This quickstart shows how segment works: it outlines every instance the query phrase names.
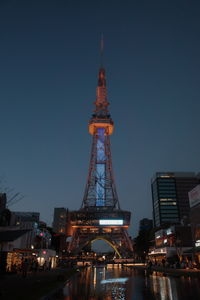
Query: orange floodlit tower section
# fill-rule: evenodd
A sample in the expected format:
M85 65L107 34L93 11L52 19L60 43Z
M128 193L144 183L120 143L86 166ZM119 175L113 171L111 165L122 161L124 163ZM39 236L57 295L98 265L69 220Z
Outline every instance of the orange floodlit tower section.
M111 135L113 131L114 127L114 124L112 120L108 111L109 102L107 100L107 92L106 85L105 70L104 68L100 68L99 72L98 85L96 89L96 99L95 104L96 108L94 112L93 116L89 124L89 132L92 136L93 135L97 134L98 128L104 128L105 130L105 134L107 135Z

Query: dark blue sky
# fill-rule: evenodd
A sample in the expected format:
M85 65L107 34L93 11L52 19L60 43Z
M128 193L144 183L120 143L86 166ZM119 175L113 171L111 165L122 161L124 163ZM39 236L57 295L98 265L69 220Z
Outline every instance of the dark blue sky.
M99 64L99 48L101 32L104 32L105 48L104 62L106 69L111 114L115 123L115 131L111 139L114 170L121 207L132 211L132 224L130 232L136 234L139 220L144 217L151 217L152 208L150 183L152 175L157 171L199 171L199 151L200 147L199 130L200 100L200 2L192 0L140 1L108 1L24 0L0 0L0 135L1 139L0 156L0 174L4 181L4 185L12 187L26 197L11 207L12 210L39 211L43 220L51 224L54 207L62 206L77 210L81 205L88 169L91 144L91 138L87 130L87 124L93 109Z

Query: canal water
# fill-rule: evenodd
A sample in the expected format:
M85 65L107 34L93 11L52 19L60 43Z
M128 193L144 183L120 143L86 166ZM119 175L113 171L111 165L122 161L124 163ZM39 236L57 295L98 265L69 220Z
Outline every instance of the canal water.
M200 300L200 281L198 278L180 277L181 278L174 277L162 276L158 273L146 274L145 271L119 267L118 268L107 265L107 267L90 267L80 272L80 275L76 276L73 280L66 284L64 291L64 296L62 300L144 300Z

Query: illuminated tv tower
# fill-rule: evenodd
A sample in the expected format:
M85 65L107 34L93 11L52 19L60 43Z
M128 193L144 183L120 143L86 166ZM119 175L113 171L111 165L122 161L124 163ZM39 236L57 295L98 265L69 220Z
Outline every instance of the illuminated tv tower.
M129 254L132 252L132 244L127 232L128 227L130 223L130 219L131 213L120 209L113 173L110 143L110 136L113 132L114 124L108 109L109 103L107 99L107 94L105 68L101 65L98 76L98 84L96 90L95 110L89 122L89 132L92 136L92 148L90 160L89 171L85 191L82 203L81 209L77 211L71 212L71 223L73 230L73 234L71 242L69 246L69 252L74 253L80 252L83 247L92 242L100 239L104 240L114 248L118 256ZM101 43L101 56L102 58L103 46L103 40Z

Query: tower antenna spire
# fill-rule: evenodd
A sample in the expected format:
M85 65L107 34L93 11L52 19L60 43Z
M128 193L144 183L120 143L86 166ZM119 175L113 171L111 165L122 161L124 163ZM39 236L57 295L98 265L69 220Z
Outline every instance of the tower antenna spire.
M103 59L104 45L104 41L103 32L101 35L100 50L100 66L103 67Z

